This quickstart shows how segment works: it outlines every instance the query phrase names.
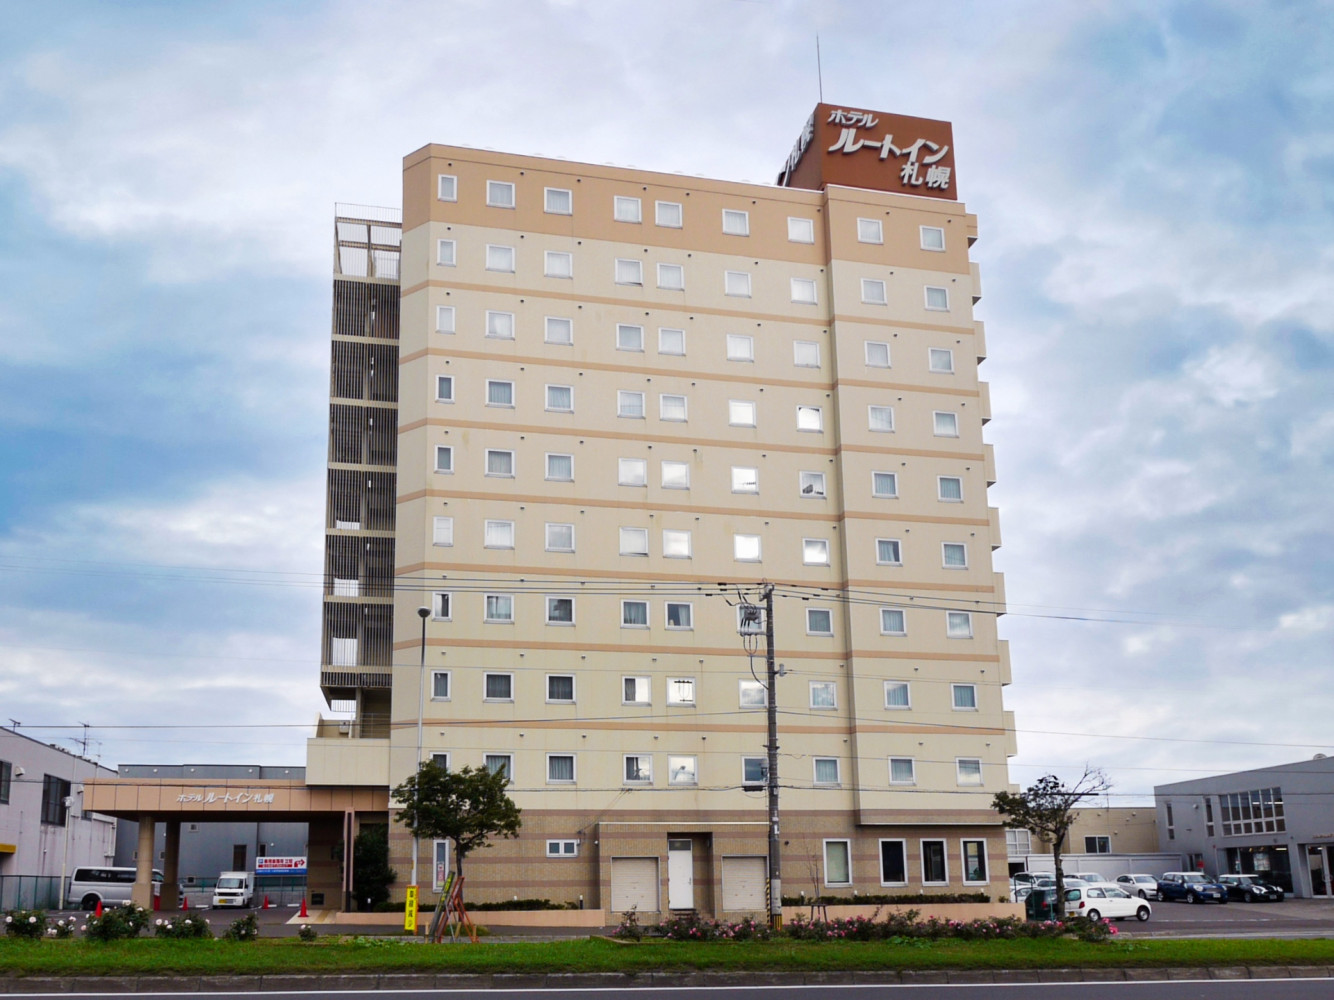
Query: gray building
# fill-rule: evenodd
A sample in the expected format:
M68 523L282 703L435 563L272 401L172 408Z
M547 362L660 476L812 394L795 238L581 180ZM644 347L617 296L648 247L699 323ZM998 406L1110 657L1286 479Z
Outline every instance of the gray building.
M1202 870L1211 874L1238 873L1253 874L1277 884L1297 897L1334 897L1334 759L1319 754L1312 760L1155 786L1155 794L1160 850L1179 854L1185 870Z

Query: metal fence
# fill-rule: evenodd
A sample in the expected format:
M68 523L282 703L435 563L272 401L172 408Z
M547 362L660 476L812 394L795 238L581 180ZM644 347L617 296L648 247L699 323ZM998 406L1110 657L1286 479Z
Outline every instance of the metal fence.
M57 876L13 875L0 875L0 912L16 909L33 909L52 910L60 908L62 878Z

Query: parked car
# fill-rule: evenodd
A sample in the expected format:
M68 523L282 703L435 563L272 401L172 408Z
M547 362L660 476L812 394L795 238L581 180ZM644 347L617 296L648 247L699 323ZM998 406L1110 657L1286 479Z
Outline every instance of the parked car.
M66 903L69 908L77 908L87 911L94 911L99 902L107 906L130 902L137 871L134 867L81 867L74 868L66 894ZM152 873L153 896L159 896L164 877L161 871L154 869Z
M1079 872L1067 873L1067 878L1076 878L1092 884L1113 884L1098 872Z
M1223 885L1198 872L1166 872L1157 882L1159 897L1165 901L1184 901L1192 903L1214 900L1224 904L1228 903L1228 891Z
M1088 884L1066 890L1066 916L1084 916L1091 920L1108 919L1121 920L1132 916L1142 922L1151 918L1151 906L1147 901L1134 897L1112 884Z
M240 871L221 872L212 896L211 905L216 908L231 906L248 908L253 903L254 885L253 873Z
M1117 876L1116 884L1130 895L1145 899L1160 899L1157 886L1158 880L1156 876L1142 873L1134 873Z
M1284 901L1285 893L1281 887L1265 882L1253 875L1220 875L1218 881L1226 888L1228 899L1239 899L1248 903L1260 901Z

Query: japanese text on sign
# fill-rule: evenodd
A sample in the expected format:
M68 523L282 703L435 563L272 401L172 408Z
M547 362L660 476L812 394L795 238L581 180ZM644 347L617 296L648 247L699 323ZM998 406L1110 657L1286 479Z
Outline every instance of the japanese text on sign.
M177 796L177 803L224 804L257 805L274 803L275 796L273 792L249 791L233 792L229 790L216 791L212 790L202 790L195 792L183 792Z
M829 153L853 154L863 149L875 149L881 162L892 156L896 159L907 156L906 160L899 168L900 182L907 186L922 186L943 191L949 187L951 169L937 163L948 154L949 148L921 138L902 148L895 145L892 132L880 139L858 138L857 127L869 128L879 120L866 113L857 113L835 110L829 115L828 122L842 126L838 140L828 149ZM920 173L922 166L926 168L925 174Z

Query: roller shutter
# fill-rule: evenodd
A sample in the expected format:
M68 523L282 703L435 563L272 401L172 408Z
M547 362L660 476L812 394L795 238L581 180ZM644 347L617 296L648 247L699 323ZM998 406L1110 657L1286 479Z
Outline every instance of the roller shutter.
M752 912L763 913L766 909L766 883L767 859L762 856L746 857L723 857L722 862L722 888L723 910L730 912Z
M624 912L634 909L639 913L656 913L659 908L659 870L657 858L611 858L611 911Z

